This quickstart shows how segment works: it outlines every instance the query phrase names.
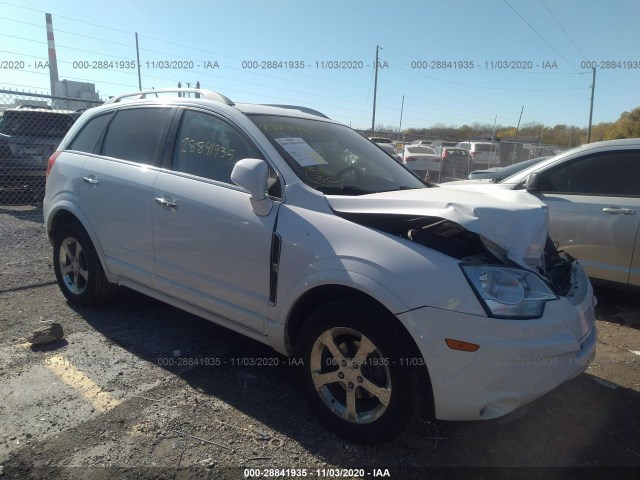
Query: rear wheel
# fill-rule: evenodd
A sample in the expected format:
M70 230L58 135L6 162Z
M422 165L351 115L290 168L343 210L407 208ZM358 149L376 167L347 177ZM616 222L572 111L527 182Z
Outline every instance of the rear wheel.
M425 397L428 378L425 368L415 367L423 362L411 361L415 347L401 330L401 326L386 313L365 304L336 302L323 305L312 313L299 333L297 345L297 354L303 361L299 371L300 381L307 400L325 425L343 437L359 443L376 444L387 442L402 433L419 414Z
M114 293L116 286L108 282L94 247L89 237L82 227L74 222L63 226L54 233L54 256L53 260L56 277L60 288L67 299L73 304L90 306L104 303L110 300Z

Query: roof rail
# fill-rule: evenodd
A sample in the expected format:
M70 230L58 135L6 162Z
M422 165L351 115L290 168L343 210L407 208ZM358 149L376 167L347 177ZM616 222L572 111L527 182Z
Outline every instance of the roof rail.
M302 106L291 105L277 104L263 104L266 106L270 106L301 111L301 112L313 115L322 117L327 119L331 119L324 114L314 109Z
M221 94L209 90L190 88L170 88L166 89L156 89L146 90L115 96L109 99L104 103L109 104L118 102L127 97L136 97L139 99L145 99L148 95L152 95L160 93L195 93L201 95L201 97L206 99L221 102L231 106L235 105L229 98Z

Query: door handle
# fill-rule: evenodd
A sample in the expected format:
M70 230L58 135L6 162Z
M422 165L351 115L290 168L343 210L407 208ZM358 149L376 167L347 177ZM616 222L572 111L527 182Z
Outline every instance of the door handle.
M85 177L83 177L83 181L86 183L93 185L95 185L99 184L99 182L92 174L91 176Z
M174 209L178 208L178 204L162 197L155 197L155 202L160 205L165 207Z
M637 212L633 209L614 207L605 207L604 209L603 207L603 212L611 214L633 215Z

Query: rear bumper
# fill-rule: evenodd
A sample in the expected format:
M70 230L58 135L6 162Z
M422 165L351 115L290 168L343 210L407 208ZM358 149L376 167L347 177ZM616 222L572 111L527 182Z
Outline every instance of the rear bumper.
M12 186L17 186L29 183L44 183L46 176L46 167L39 165L35 165L19 161L14 162L10 160L2 160L0 163L0 183L3 187Z

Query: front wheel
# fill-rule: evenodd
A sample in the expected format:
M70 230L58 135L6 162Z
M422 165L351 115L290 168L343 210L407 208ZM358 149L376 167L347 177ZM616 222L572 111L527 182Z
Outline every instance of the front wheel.
M54 250L53 261L56 278L62 292L71 304L91 306L104 303L111 299L115 290L116 286L108 283L97 254L89 236L82 227L75 223L63 225L54 234Z
M302 360L299 372L300 381L308 402L326 426L351 441L368 444L384 443L400 435L419 414L424 400L428 378L425 368L415 367L423 362L411 360L415 347L407 336L401 331L402 325L385 313L365 305L336 302L324 305L312 313L299 333L297 345L297 354Z

